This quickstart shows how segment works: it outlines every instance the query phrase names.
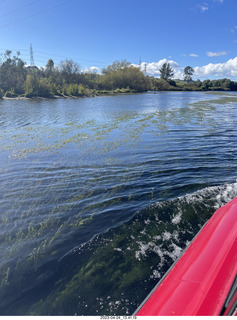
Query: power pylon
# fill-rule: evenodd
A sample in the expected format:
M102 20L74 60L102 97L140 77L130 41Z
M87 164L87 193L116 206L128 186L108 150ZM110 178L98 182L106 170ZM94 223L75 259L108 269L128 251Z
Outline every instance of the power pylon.
M30 44L30 62L31 66L34 66L34 60L33 51L32 44Z

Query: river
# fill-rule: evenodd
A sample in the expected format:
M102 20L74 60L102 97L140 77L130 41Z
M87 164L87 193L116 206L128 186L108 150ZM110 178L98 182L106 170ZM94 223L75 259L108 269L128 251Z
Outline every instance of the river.
M73 99L0 100L0 297L0 315L131 315L158 281L186 247L215 210L237 196L237 93L170 92L148 93L142 94Z

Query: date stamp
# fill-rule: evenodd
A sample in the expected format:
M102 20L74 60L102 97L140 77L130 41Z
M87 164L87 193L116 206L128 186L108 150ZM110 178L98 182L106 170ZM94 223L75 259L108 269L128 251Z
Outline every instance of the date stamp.
M138 318L135 316L100 316L100 319L103 320L133 320Z

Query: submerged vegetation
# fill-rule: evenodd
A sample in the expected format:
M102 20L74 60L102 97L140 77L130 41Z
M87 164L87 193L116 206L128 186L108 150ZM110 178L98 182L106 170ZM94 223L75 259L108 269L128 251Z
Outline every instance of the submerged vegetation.
M174 93L135 95L93 99L50 100L6 101L1 104L1 182L0 285L0 315L85 315L122 315L127 316L131 315L213 213L213 208L236 195L236 183L221 184L232 181L237 168L233 157L237 154L236 143L235 101L237 95L209 92L210 94ZM48 65L49 74L54 70L52 60ZM111 75L115 71L110 69L103 72ZM26 77L33 79L34 75L27 72ZM68 87L73 80L73 75L68 81ZM48 76L39 80L46 81Z
M150 91L226 91L237 90L237 83L228 79L198 81L192 81L192 77L194 70L189 66L184 69L184 80L172 80L173 71L169 64L164 64L160 70L160 78L152 77L147 75L141 70L125 60L115 62L103 69L101 74L88 72L81 72L79 65L71 60L62 61L59 66L55 66L54 61L50 58L45 67L41 68L34 66L26 66L25 62L20 58L20 51L13 58L11 50L7 50L3 56L0 66L0 98L4 97L8 98L23 97L44 97L48 98L58 96L64 97L71 96L79 97L86 96L131 93Z

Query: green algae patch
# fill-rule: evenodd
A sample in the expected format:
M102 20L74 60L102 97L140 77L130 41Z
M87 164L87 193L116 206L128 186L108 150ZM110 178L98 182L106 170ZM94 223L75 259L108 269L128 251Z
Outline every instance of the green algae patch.
M205 94L216 96L218 97L217 99L203 100L189 104L191 106L204 106L208 104L221 104L236 103L237 101L237 95L231 94L232 93L220 92L206 92Z
M208 103L217 104L221 104L236 103L237 101L237 96L225 96L225 97L218 99L208 100Z
M215 92L217 91L213 91L211 92L205 92L205 94L211 94L209 95L213 94L211 95L226 96L232 96L236 97L237 96L229 91L223 91Z

